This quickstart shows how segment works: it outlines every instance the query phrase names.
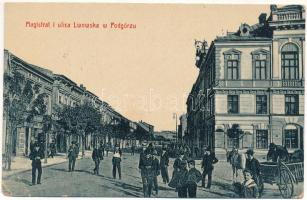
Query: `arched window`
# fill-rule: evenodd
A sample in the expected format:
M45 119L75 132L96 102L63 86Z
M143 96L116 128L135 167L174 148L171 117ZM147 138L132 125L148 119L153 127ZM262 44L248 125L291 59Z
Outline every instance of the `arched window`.
M281 59L282 75L282 79L291 80L295 79L299 79L299 66L298 51L298 47L292 43L288 43L284 45L281 50Z

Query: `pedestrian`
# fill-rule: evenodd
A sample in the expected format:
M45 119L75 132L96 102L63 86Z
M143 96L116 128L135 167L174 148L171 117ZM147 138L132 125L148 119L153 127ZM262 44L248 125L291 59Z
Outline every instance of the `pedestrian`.
M169 177L168 170L169 162L169 158L168 154L164 148L162 151L162 154L160 160L161 174L163 181L164 184L169 183Z
M158 182L158 177L160 174L160 162L158 156L158 154L156 150L154 150L153 153L153 161L154 169L153 167L154 173L154 187L156 194L157 196L158 194L159 189Z
M244 198L259 198L259 193L257 184L255 182L252 177L252 172L250 170L246 169L243 172L245 181L242 184L242 192L241 196Z
M149 143L148 148L147 146L147 151L150 151L151 155L153 152L154 148L153 143Z
M108 157L109 150L110 148L109 144L106 144L105 151L106 149L106 156Z
M218 161L218 160L215 156L215 154L211 152L209 147L208 146L205 150L201 165L201 167L203 170L203 176L202 183L202 187L205 187L205 180L207 175L208 177L208 183L206 188L209 189L210 189L212 181L212 174L214 167L213 165L217 163Z
M102 154L100 156L104 157L105 155L104 150L105 152L105 144L101 143L100 142L99 148L99 152Z
M173 165L173 169L174 169L172 177L173 177L175 176L177 172L179 172L181 164L181 161L184 160L184 153L185 152L181 151L180 150L179 155L175 160Z
M254 157L254 153L253 149L248 149L246 153L247 156L245 168L246 169L250 171L253 179L257 184L259 186L260 182L259 184L260 178L259 180L260 174L260 165L259 161L255 158Z
M134 155L135 151L135 147L132 143L131 150L131 155Z
M33 137L31 137L30 146L30 153L34 150L35 144L36 146L37 140Z
M188 161L188 167L189 169L187 177L187 181L188 197L191 198L196 198L197 188L197 183L201 181L202 179L202 175L200 171L195 168L195 160L191 159L189 160Z
M138 167L141 174L141 177L143 186L143 190L144 198L147 194L147 182L145 178L145 173L144 160L146 159L146 155L145 155L147 147L147 145L144 141L144 143L142 143L142 149L140 153L139 162L139 163Z
M43 159L44 155L44 153L41 148L39 144L37 143L36 142L33 146L33 151L31 151L30 156L29 155L31 161L32 159L32 185L39 184L41 184L42 166L41 163L41 159ZM37 180L36 179L36 170L38 171Z
M119 179L120 181L121 179L121 155L118 149L116 149L113 155L112 161L113 169L113 178L116 179L116 170L117 168Z
M95 168L93 170L95 175L96 173L98 176L99 172L99 168L101 156L100 155L99 149L95 147L92 153L92 158L95 164Z
M233 174L232 181L233 179L233 183L237 182L238 177L240 174L244 174L242 172L242 170L245 166L245 156L241 155L236 147L233 147L233 148L230 154L229 155L229 160L232 167Z
M146 149L144 153L141 161L142 161L141 166L140 164L141 170L141 174L143 186L143 193L145 198L147 197L151 197L152 190L154 182L155 170L153 157L151 151L149 151Z
M56 153L56 149L54 141L52 141L49 146L50 152L49 157L53 158L54 157Z
M177 177L177 184L176 188L178 195L179 198L187 198L188 187L187 186L187 177L188 173L187 166L187 161L185 160L181 160L179 170L176 175Z
M71 146L70 146L68 151L69 165L69 172L70 172L74 171L76 159L78 155L78 147L76 146L74 140L72 143L71 141Z

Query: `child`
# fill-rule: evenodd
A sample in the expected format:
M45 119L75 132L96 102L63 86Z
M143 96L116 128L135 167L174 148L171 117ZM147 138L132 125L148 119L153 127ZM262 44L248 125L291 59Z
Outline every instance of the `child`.
M245 181L242 184L242 197L245 198L258 198L259 196L258 188L256 183L255 182L252 178L252 174L250 170L245 169L243 172Z
M195 168L195 161L191 159L191 160L188 161L188 165L189 169L187 177L188 196L190 198L196 198L197 187L197 183L201 181L202 179L202 175L200 171Z

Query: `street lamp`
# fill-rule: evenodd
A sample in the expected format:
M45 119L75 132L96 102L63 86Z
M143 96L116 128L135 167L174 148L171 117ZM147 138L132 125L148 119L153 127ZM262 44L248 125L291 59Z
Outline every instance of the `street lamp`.
M175 119L176 121L176 130L175 128L176 132L176 144L178 144L178 136L177 125L177 113L173 113L173 119Z

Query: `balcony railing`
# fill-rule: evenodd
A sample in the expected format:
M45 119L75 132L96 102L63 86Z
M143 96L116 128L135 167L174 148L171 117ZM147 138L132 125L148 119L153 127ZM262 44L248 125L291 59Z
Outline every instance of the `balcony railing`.
M277 18L278 20L279 21L293 20L302 19L302 13L285 13L281 14L277 14Z
M219 87L244 88L259 88L278 87L282 87L291 88L300 87L304 87L304 80L302 79L300 80L219 80L215 81L215 83L213 87Z

